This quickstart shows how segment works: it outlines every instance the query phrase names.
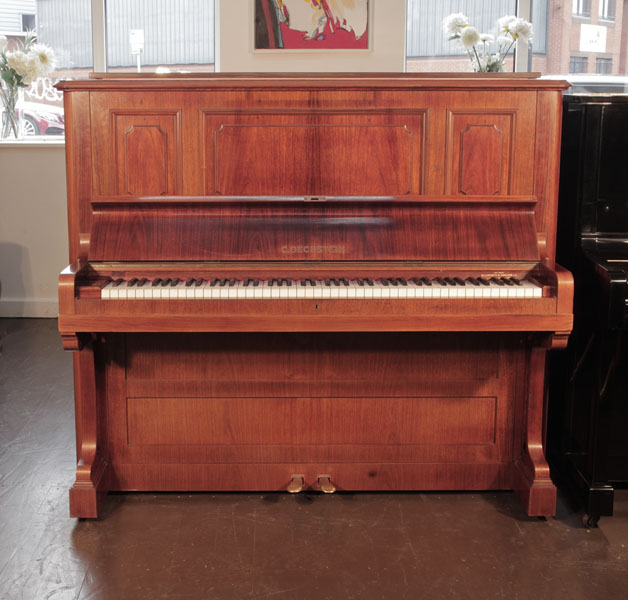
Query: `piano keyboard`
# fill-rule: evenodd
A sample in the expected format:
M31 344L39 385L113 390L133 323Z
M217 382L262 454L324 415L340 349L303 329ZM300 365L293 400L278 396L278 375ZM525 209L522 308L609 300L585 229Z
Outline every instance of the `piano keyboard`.
M365 278L351 279L341 278L317 279L242 279L226 278L214 279L192 278L185 280L174 278L155 279L135 278L128 281L117 279L106 284L101 291L101 299L337 299L373 299L442 298L537 298L542 296L542 288L537 284L512 277L486 279L478 278L439 277L434 279L422 278L385 278L375 279Z

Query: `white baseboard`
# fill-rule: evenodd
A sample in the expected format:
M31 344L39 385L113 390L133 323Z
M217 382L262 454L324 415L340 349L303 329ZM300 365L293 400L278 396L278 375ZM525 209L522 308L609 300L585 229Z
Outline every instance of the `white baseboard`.
M59 306L57 298L41 298L37 299L27 298L8 298L4 299L0 298L0 318L18 317L39 318L57 318Z

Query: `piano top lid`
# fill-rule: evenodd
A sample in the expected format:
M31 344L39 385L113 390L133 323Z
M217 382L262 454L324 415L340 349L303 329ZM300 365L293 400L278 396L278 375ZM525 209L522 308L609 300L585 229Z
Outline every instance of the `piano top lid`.
M219 197L101 198L92 200L92 226L88 256L89 261L476 261L486 262L501 261L539 262L539 253L534 218L535 199L530 197L413 196L409 197L308 197Z
M375 88L446 89L540 89L565 90L571 85L563 80L539 79L540 73L385 73L192 73L146 74L96 73L90 74L90 79L61 81L54 86L63 91L93 89L170 89L201 89L224 88L298 88L310 90L318 88L370 89Z

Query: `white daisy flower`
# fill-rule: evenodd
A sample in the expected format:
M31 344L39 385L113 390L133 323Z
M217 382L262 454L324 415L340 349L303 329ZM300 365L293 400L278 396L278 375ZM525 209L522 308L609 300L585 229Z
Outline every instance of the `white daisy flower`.
M466 26L462 31L460 35L460 40L463 46L467 48L474 46L480 41L480 34L476 28L470 26Z
M468 26L468 18L464 14L460 13L454 13L446 17L443 22L443 26L445 33L449 36L456 36L460 35L462 30Z

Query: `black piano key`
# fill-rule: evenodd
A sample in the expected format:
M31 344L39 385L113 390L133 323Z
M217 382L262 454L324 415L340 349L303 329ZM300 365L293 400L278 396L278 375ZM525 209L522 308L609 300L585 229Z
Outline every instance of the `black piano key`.
M137 287L141 287L145 285L148 281L148 279L146 278L142 278L137 285Z
M455 286L457 285L455 281L451 278L449 277L445 277L444 280L447 285Z
M406 286L408 285L407 281L403 278L397 278L397 280L402 286Z
M303 287L307 286L307 280L302 279L299 283Z
M372 287L374 286L374 283L372 279L370 278L365 278L365 282L368 283L366 284Z
M432 282L426 277L422 277L421 280L426 286L432 286Z
M345 287L348 287L350 285L349 281L345 278L341 278L340 280Z
M514 286L514 284L509 278L503 277L502 276L501 281L503 281L506 285L510 286Z
M363 278L358 278L357 281L359 286L364 286L365 282Z
M205 280L201 278L197 278L196 280L195 278L195 284L193 284L197 287L201 286L204 281Z
M259 279L254 279L253 281L253 285L254 287L258 287L260 282Z
M316 285L316 283L314 279L310 279L308 280L309 282L311 287L315 287Z
M190 287L195 283L195 279L194 278L190 278L186 281L185 285L186 287Z
M278 286L280 287L283 286L284 280L282 279L277 279L276 281Z
M325 279L324 282L326 286L331 286L331 281L329 279Z
M394 286L398 286L399 284L397 280L392 278L388 278L387 281Z
M381 284L385 286L389 286L389 284L388 280L384 278L377 279Z
M515 277L511 277L510 279L514 285L521 286L522 286L522 282L517 278Z
M460 286L465 286L465 282L460 278L458 277L454 277L453 279L456 284Z
M499 279L495 277L494 277L490 279L490 281L500 286L504 286L505 284Z
M411 281L417 285L420 286L424 285L424 281L423 280L416 277L412 278L409 280Z
M269 287L272 287L274 285L275 281L274 279L269 279L268 282Z
M336 278L331 278L331 281L334 286L339 286L340 284L339 280Z
M480 281L479 283L478 279L472 277L468 277L466 281L470 283L475 286L480 286Z
M284 279L284 281L288 287L291 287L292 285L292 280L290 279Z
M117 278L119 279L114 280L112 284L112 287L116 287L120 286L123 282L124 280L121 278Z
M171 279L169 278L164 279L166 280L162 280L161 286L164 287L165 287L171 284Z
M155 287L159 285L162 281L162 279L160 278L156 278L152 283L152 287Z
M174 287L177 286L180 280L179 278L175 278L171 281L170 285Z
M447 285L446 281L443 279L439 277L436 277L434 280L441 285Z
M210 284L210 287L215 287L219 282L220 281L216 278L212 279L212 280Z
M236 281L236 279L232 278L228 280L230 281L228 282L230 287L233 287L235 285Z
M223 278L219 280L219 287L225 287L227 283L228 280L225 278Z
M477 280L481 285L486 286L490 286L490 285L489 281L481 277L479 278L477 278Z
M128 287L132 287L136 285L138 282L139 281L138 278L134 278L130 280L128 284Z

